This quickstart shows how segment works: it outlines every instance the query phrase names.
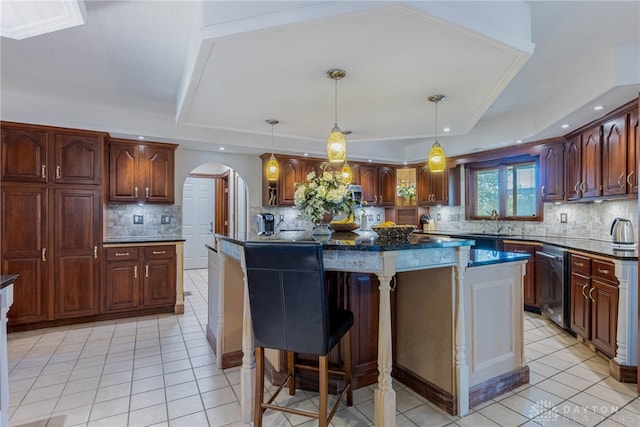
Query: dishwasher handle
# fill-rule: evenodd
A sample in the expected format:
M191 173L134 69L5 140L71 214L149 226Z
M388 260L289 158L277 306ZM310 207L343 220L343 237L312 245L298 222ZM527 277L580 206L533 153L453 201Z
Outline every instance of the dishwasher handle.
M537 251L536 254L539 255L549 258L561 260L562 258L559 256L540 251Z

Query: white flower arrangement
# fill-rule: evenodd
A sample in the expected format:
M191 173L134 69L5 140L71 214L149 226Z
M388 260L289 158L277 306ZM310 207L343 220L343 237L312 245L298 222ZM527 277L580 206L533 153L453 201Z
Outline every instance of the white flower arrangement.
M313 171L308 174L306 178L308 182L296 184L296 189L294 197L295 206L300 209L299 218L308 220L314 223L321 223L327 213L334 214L344 213L348 216L353 215L353 211L355 204L347 185L343 181L340 172L330 171L326 171L323 165L322 172L317 176Z

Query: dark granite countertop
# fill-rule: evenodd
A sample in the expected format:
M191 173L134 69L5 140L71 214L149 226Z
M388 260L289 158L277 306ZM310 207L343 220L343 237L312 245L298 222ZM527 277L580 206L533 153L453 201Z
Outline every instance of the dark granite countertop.
M103 244L128 244L151 243L174 242L184 242L185 238L181 235L169 236L158 235L156 236L120 236L108 237L103 240Z
M596 255L604 256L615 259L626 260L638 260L638 251L637 247L633 250L622 250L614 248L611 241L605 241L585 238L565 237L526 235L515 235L501 234L501 235L477 233L468 233L457 231L435 231L426 233L422 232L417 232L424 235L451 236L462 238L468 238L473 239L474 237L490 238L513 241L517 241L548 244L565 248L571 250L579 251Z
M381 239L375 233L366 231L358 233L350 232L336 232L325 238L316 236L312 236L310 232L302 231L282 231L270 236L252 236L248 238L244 235L240 235L234 238L215 234L216 238L232 242L241 245L246 241L318 241L322 243L324 250L372 251L376 252L402 250L436 248L466 246L472 246L473 240L436 236L412 234L407 241ZM206 245L212 249L212 245Z
M0 275L0 289L3 289L8 286L12 284L16 281L19 276L18 274L12 274L10 275Z
M470 252L470 260L468 266L472 267L516 261L525 260L529 259L530 255L529 254L505 252L481 249L472 249Z

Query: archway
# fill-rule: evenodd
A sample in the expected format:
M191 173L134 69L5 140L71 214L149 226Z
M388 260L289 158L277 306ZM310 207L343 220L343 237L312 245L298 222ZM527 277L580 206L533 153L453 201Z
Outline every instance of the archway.
M203 164L191 170L183 184L182 216L183 234L185 241L185 248L184 265L186 269L206 268L208 256L205 245L210 245L214 244L213 233L221 234L235 237L246 232L247 228L248 193L245 180L233 169L224 164L212 162Z

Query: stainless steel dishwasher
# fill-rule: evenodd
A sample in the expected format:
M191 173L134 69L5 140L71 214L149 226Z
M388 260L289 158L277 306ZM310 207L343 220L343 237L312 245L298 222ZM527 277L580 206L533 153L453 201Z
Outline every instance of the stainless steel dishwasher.
M569 258L568 251L562 248L548 245L545 245L536 251L535 263L536 267L536 280L539 286L540 298L540 307L541 313L564 329L570 330L570 295L568 274Z

